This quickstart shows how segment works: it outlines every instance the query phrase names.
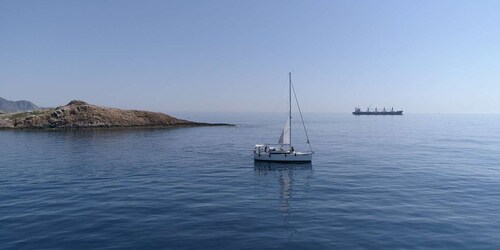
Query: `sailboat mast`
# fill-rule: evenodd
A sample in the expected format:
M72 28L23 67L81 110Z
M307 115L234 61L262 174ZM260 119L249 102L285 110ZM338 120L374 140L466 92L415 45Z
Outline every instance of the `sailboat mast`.
M292 136L292 132L291 130L292 126L291 121L292 117L291 108L292 104L291 97L292 86L291 77L291 72L289 72L289 125L290 141L290 145L291 147Z

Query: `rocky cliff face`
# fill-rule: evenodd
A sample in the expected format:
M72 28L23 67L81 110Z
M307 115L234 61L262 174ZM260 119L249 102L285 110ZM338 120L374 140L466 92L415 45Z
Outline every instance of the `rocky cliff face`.
M6 114L0 115L0 128L26 128L30 129L59 128L101 128L124 127L167 127L217 125L227 125L225 124L214 124L198 123L180 119L161 113L132 110L124 110L97 106L81 101L74 100L64 106L58 107L54 109L49 109L31 112L15 114Z
M38 110L41 108L31 102L22 100L23 101L10 101L0 97L0 113L19 112L24 112Z

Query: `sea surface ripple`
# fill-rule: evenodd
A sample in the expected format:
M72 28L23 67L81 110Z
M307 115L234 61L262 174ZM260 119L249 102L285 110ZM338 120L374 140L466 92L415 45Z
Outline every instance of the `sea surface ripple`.
M212 127L169 129L34 131L0 131L0 249L233 249L361 249L392 248L415 249L500 249L500 115L437 115L411 114L395 117L357 117L346 114L305 114L315 156L312 164L256 164L252 158L253 144L277 141L283 121L277 116L269 114L229 114L209 115L193 114L191 118L207 121L237 123L237 127ZM307 149L301 125L295 120L293 139L299 149Z

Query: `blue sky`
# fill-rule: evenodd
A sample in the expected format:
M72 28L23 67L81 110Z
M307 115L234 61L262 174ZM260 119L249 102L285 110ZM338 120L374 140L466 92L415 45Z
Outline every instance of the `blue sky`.
M0 1L0 96L11 100L28 99L42 106L58 106L77 98L99 105L167 112L213 112L280 111L286 109L287 73L293 70L295 85L303 110L311 112L351 112L356 105L402 108L408 113L459 112L500 112L500 1L352 1L98 1L13 1Z

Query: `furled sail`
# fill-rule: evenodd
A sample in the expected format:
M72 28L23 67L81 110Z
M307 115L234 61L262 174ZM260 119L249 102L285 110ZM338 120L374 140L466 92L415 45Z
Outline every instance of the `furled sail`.
M283 129L278 143L281 144L290 144L291 140L290 127L290 125L288 118Z

